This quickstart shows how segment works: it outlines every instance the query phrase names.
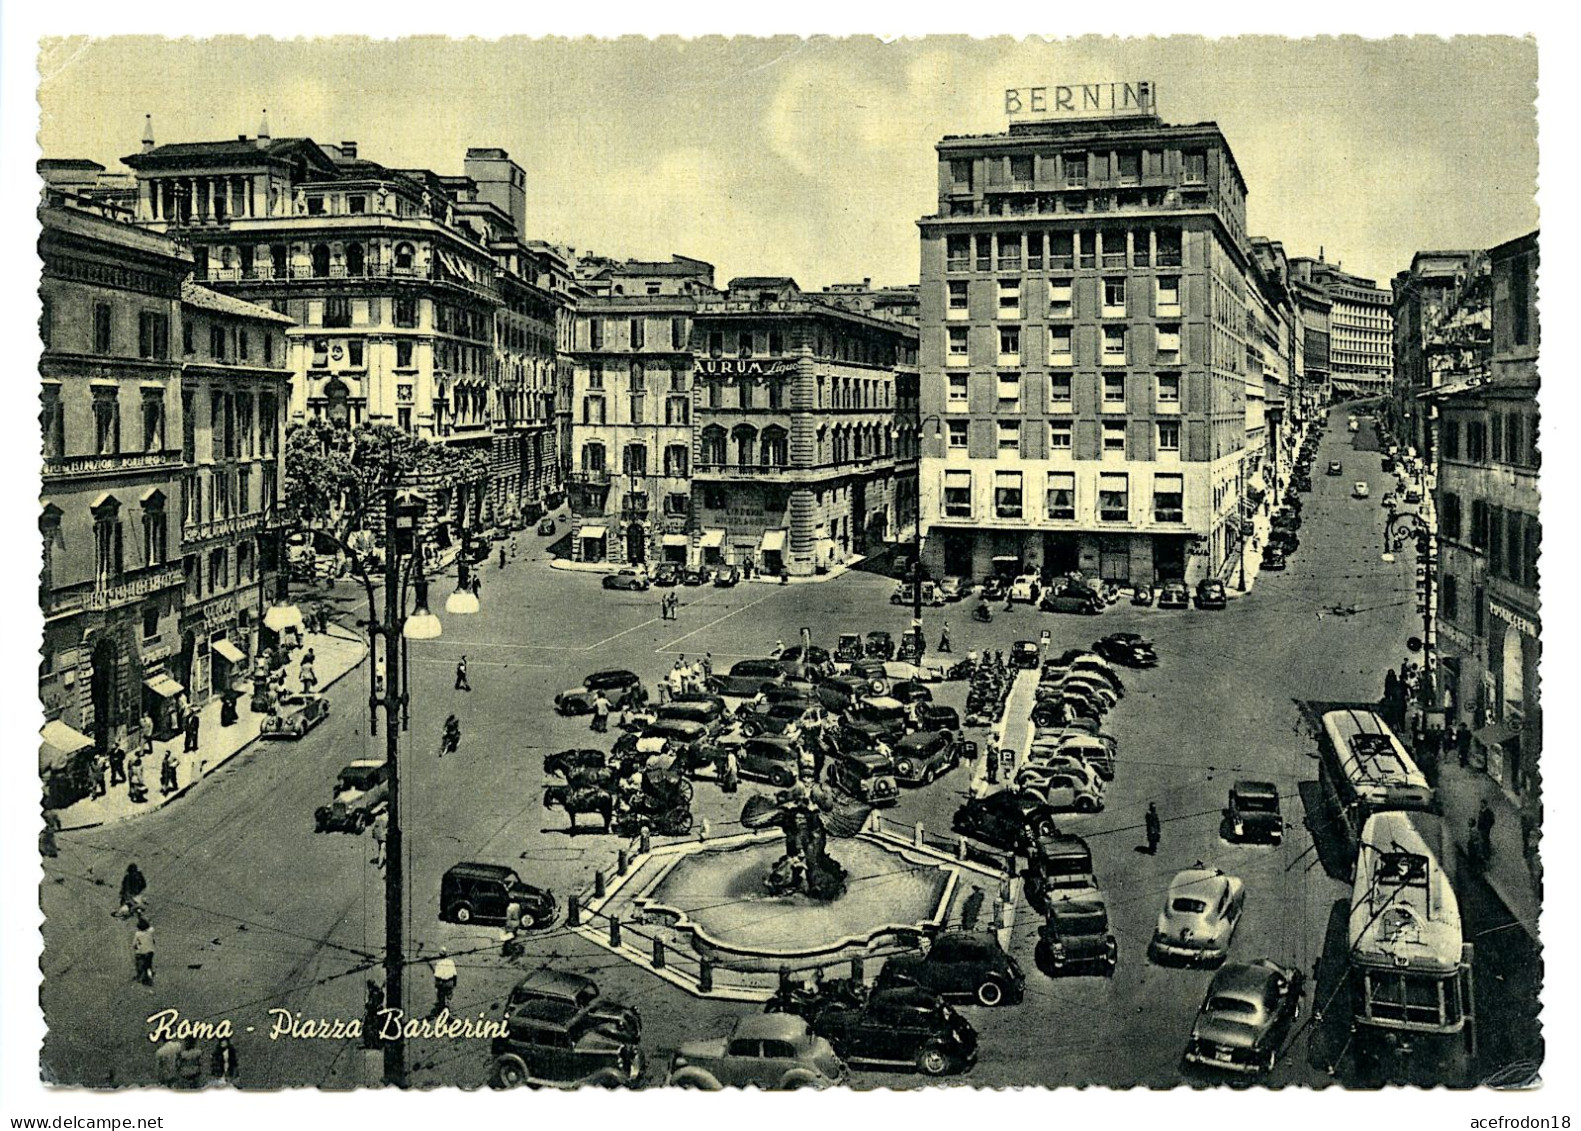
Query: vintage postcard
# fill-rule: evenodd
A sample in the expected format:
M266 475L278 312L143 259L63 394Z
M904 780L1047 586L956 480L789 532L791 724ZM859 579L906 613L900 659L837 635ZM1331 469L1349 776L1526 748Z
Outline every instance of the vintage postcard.
M38 361L38 768L42 1018L37 1074L52 1089L718 1089L1535 1087L1543 1069L1543 759L1540 345L1536 40L1507 37L1356 39L181 39L115 36L40 41L34 238Z

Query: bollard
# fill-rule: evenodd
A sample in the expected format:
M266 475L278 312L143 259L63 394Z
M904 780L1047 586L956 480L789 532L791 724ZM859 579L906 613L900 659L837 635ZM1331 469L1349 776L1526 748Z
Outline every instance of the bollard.
M611 947L618 948L622 945L621 930L621 923L620 918L616 917L610 919L609 936L609 943Z
M864 957L861 955L854 955L851 960L851 978L854 983L860 984L865 981L865 970Z
M566 926L574 928L580 926L581 918L581 902L579 896L573 895L568 900Z
M606 879L605 874L602 869L595 871L594 882L594 898L600 900L604 899L606 895Z
M623 848L618 851L616 873L621 876L626 875L629 867L629 861L626 848Z
M699 843L705 842L710 837L710 821L705 817L700 823L698 829L698 837Z
M699 959L699 973L698 980L699 990L704 993L710 993L713 989L713 963L711 959L704 957Z
M639 843L640 845L640 852L645 855L649 854L652 848L651 841L651 833L649 828L645 825L641 830Z
M913 843L915 848L920 848L924 847L924 822L918 820L915 825Z
M966 839L962 836L957 836L957 851L956 856L958 860L963 861L967 860L968 856L968 848Z
M996 930L1004 928L1007 924L1006 920L1007 902L1001 898L996 898L995 902L993 922Z
M652 955L652 964L654 969L664 969L666 964L666 957L664 943L660 938L655 937L653 940Z

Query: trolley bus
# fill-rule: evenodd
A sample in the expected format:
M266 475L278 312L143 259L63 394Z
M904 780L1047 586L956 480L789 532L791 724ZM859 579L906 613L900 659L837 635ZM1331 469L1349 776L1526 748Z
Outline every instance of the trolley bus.
M1353 1037L1358 1065L1377 1066L1388 1080L1431 1085L1457 1083L1466 1072L1472 1012L1471 946L1463 941L1460 913L1445 860L1453 861L1453 848L1443 836L1439 817L1424 812L1386 811L1369 817L1360 836L1348 925Z
M1323 737L1320 778L1325 799L1350 848L1353 853L1363 827L1371 815L1388 810L1436 811L1436 794L1401 742L1380 717L1371 711L1351 709L1328 712L1322 719Z

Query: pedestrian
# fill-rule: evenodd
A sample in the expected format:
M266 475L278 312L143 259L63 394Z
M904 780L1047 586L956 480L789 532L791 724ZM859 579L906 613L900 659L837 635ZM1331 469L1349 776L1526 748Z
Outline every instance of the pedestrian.
M602 689L598 689L595 694L592 706L592 715L591 730L596 733L607 733L611 709L610 704Z
M156 1070L156 1080L159 1085L170 1088L176 1087L179 1081L179 1056L182 1049L182 1042L173 1037L159 1045L155 1052Z
M469 692L472 690L468 679L467 662L467 657L463 654L457 664L456 668L454 690L464 690Z
M128 771L128 798L134 803L145 803L147 798L147 792L144 771L144 754L140 751L134 757Z
M316 655L315 651L312 647L308 647L304 652L301 662L305 664L316 664Z
M92 796L96 798L105 796L107 792L107 777L111 763L103 751L96 751L92 757L91 766Z
M501 571L506 567L507 555L507 551L504 545L501 545L499 549L498 562L498 567Z
M195 709L189 709L186 715L185 726L184 752L188 753L197 752L199 748L199 731L200 723L198 714ZM280 674L283 679L283 668Z
M120 784L126 782L126 753L122 745L117 742L112 747L109 754L109 767L110 773L109 784Z
M367 1049L379 1048L379 1033L382 1021L381 1012L384 1007L384 993L382 988L375 980L367 979L366 986L362 1033L362 1048Z
M962 906L961 929L965 931L974 931L978 925L982 907L986 899L986 894L981 887L974 885Z
M45 811L43 818L43 826L39 835L39 850L42 857L49 858L57 858L59 853L55 835L60 831L61 823L59 816L54 811Z
M474 571L471 575L470 588L473 595L476 598L480 597L481 591L481 571Z
M218 1081L235 1085L239 1077L239 1066L236 1051L230 1037L221 1036L213 1052L210 1065L210 1076Z
M512 561L517 558L519 550L517 535L513 534L510 540L510 554Z
M721 777L721 787L723 792L731 794L737 792L739 779L739 770L737 756L734 746L725 749Z
M381 809L372 820L370 827L376 850L375 855L371 862L378 866L383 868L385 857L385 849L388 832L389 819L387 809Z
M183 1039L182 1046L177 1058L177 1068L180 1087L187 1090L199 1090L203 1083L203 1054L197 1043L196 1037L189 1036Z
M1147 850L1150 855L1156 855L1161 836L1161 821L1154 802L1149 803L1144 822L1147 845Z
M438 958L433 962L433 969L435 992L435 1003L432 1015L436 1017L443 1011L447 1010L458 981L457 969L455 963L448 955L447 949L441 947Z
M1459 764L1463 767L1469 766L1472 733L1470 729L1463 720L1458 726L1455 737L1457 747Z
M140 733L145 741L151 741L153 733L153 721L151 717L145 713L140 718Z
M141 913L144 903L143 896L147 886L146 879L136 864L132 863L128 865L120 886L118 907L112 914L119 918L127 918L136 913Z
M146 986L152 986L154 977L155 938L153 929L146 918L139 918L132 940L135 973L133 979Z
M174 749L167 749L161 765L161 791L163 795L168 795L178 790L178 765Z
M952 651L950 638L950 629L947 619L943 622L939 644L937 650L941 653L949 653Z
M504 922L501 933L502 957L509 960L523 953L524 949L518 940L522 924L522 908L519 901L512 899L505 909Z
M1487 862L1483 839L1477 824L1477 818L1473 817L1467 819L1466 852L1468 863L1473 873L1479 874L1485 869Z
M669 683L667 679L662 679L658 682L659 706L661 707L667 704L670 700L671 693Z
M299 678L304 694L311 695L318 682L314 665L305 655L299 667Z
M1476 828L1481 841L1484 858L1490 861L1493 851L1491 836L1495 821L1495 815L1485 798L1480 804L1476 820Z
M701 676L704 681L711 679L713 675L713 666L711 652L707 652L701 662Z

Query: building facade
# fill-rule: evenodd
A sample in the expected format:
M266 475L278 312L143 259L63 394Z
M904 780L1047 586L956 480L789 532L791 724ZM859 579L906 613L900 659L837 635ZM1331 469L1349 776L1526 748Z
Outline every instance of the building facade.
M1530 813L1541 803L1538 759L1543 741L1539 678L1541 614L1538 560L1540 554L1538 364L1540 337L1536 296L1538 238L1535 232L1491 249L1492 338L1488 375L1428 393L1437 404L1438 474L1435 493L1440 551L1437 616L1445 695L1456 719L1476 728L1476 747L1489 775Z
M1291 286L1297 324L1299 369L1305 403L1309 411L1315 414L1320 406L1330 403L1334 396L1330 380L1330 319L1332 303L1324 291L1292 275Z
M1420 393L1439 384L1430 374L1427 358L1429 335L1446 310L1458 305L1455 296L1469 273L1475 273L1479 253L1472 251L1421 251L1414 254L1410 268L1397 274L1392 282L1393 367L1392 397L1384 415L1389 431L1412 453L1430 461L1429 446L1432 430L1427 414L1432 402L1419 400Z
M1125 583L1222 576L1241 551L1248 410L1246 184L1217 125L1173 126L1145 114L1098 120L1013 122L1006 134L946 138L939 143L939 212L921 220L921 511L927 566L936 574L982 576L1009 565L1048 576L1073 571Z
M1394 372L1392 302L1391 293L1377 288L1375 281L1346 273L1337 265L1320 258L1296 258L1289 261L1295 277L1322 292L1329 302L1329 376L1335 396L1374 397L1391 395Z

